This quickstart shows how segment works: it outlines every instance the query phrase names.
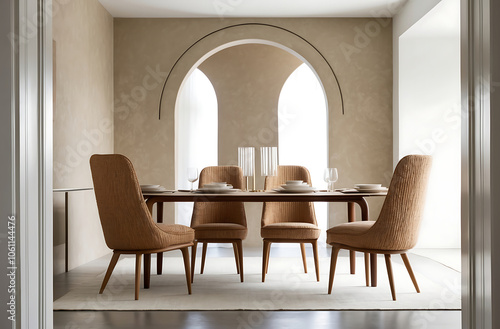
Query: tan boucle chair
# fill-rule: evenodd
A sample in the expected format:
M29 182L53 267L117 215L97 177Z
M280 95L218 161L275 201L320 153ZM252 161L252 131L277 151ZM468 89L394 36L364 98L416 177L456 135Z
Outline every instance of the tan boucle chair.
M195 240L192 248L191 263L191 268L192 272L191 279L193 282L195 265L197 242L203 243L202 260L201 269L200 273L203 274L208 243L232 243L235 257L237 271L240 275L241 282L244 282L243 269L243 255L242 240L246 238L247 234L247 225L244 204L241 202L195 202L193 212L191 223L191 227L195 230ZM199 186L202 187L206 184L216 182L225 182L232 185L235 189L243 189L244 185L243 174L241 168L236 166L211 166L203 169L200 174ZM207 198L211 197L207 194Z
M139 298L140 273L141 259L144 253L144 288L149 288L150 267L151 253L155 253L179 249L183 254L188 291L191 295L191 286L188 247L193 245L194 231L187 226L179 225L156 224L153 220L144 200L132 163L123 155L114 154L110 155L93 155L90 160L94 189L101 223L106 243L109 248L113 250L113 255L99 292L102 294L121 254L136 254L135 279L135 300Z
M307 274L306 256L304 243L311 243L313 247L313 251L317 281L320 281L317 242L321 232L317 225L313 204L310 202L264 202L263 211L261 222L261 236L263 239L263 253L262 282L265 282L265 276L268 270L270 247L272 243L300 243L304 270ZM311 180L309 172L306 167L298 166L278 166L277 171L277 176L267 176L265 180L265 190L270 190L279 187L284 184L289 180L301 180L311 185Z
M377 221L354 222L337 225L327 231L327 243L332 245L332 252L328 292L330 295L332 289L337 257L340 249L345 249L371 253L384 254L386 263L393 300L396 300L391 261L391 254L400 254L408 271L417 292L420 292L416 279L410 265L406 252L414 247L417 241L419 229L424 202L427 183L432 161L430 156L410 155L401 159L395 169L386 198Z

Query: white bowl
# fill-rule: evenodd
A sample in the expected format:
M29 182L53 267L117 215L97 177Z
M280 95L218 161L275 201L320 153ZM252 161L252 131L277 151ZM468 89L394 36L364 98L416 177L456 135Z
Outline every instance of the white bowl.
M288 180L287 182L286 180L286 185L299 185L303 184L303 181L301 180Z
M282 185L282 188L287 189L305 189L312 188L309 185L304 183L305 184L295 185Z
M378 189L382 187L382 184L356 184L355 187L361 189Z
M158 188L161 186L159 185L151 185L145 184L147 185L140 185L141 188L147 188L145 189L150 188Z
M231 185L227 185L226 182L213 182L215 183L210 183L203 185L203 188L214 189L228 189L233 187Z

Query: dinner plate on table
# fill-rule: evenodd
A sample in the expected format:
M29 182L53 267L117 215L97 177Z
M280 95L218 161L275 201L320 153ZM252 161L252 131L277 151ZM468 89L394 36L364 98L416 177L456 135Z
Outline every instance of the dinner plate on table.
M367 193L376 193L387 192L388 190L388 188L386 187L379 187L377 188L355 188L358 192Z
M344 193L383 193L388 191L388 188L386 187L379 187L381 188L369 189L363 189L359 188L345 189L340 192Z
M167 192L171 193L176 192L173 190L169 190L164 187L159 185L155 185L155 186L150 185L148 186L141 186L142 193L167 193Z
M289 188L276 188L272 190L281 193L313 193L318 191L316 189L311 187L312 188L299 188L295 189Z
M162 187L159 185L140 185L141 189L156 189Z
M200 188L196 190L193 192L198 193L207 193L217 194L228 193L241 192L241 190L240 189L226 188L216 188L218 189L212 188Z

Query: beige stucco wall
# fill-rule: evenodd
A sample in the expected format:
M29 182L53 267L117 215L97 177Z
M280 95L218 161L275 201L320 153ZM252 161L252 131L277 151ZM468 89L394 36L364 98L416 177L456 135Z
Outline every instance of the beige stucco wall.
M280 92L286 80L302 62L298 58L282 49L273 46L260 44L246 44L228 48L216 53L202 63L199 67L209 78L214 87L218 103L218 164L223 165L238 165L238 146L254 146L256 153L256 188L263 189L264 179L260 174L260 159L259 146L278 146L278 132L277 125L269 125L278 122L278 103ZM262 213L262 203L246 203L245 207L250 235L246 239L246 245L257 245L261 244L260 231L260 217Z
M175 188L174 145L175 101L183 80L188 72L205 60L207 54L241 42L266 42L282 46L308 63L316 72L324 87L329 107L328 125L329 129L329 164L339 169L340 176L337 187L348 186L361 182L379 182L388 184L392 171L392 28L390 20L354 18L322 18L312 19L115 19L115 53L114 62L116 111L115 116L115 152L127 155L135 165L140 181L161 184L169 188ZM345 107L345 116L341 111L340 94L334 78L325 61L308 43L289 32L267 26L239 26L212 34L195 45L180 59L168 80L162 102L161 120L158 120L158 108L163 79L182 53L199 39L211 32L226 26L249 22L258 22L275 25L297 33L317 48L334 69L341 85ZM331 224L345 222L345 205L331 205ZM381 202L375 199L369 200L372 214L378 214ZM169 207L165 212L165 222L173 222L173 207Z
M53 19L54 63L54 188L92 187L89 160L92 153L113 153L113 19L97 0L74 0L60 7ZM109 251L104 242L93 191L70 192L69 199L69 269L73 268L103 255ZM54 275L64 271L64 193L54 193Z

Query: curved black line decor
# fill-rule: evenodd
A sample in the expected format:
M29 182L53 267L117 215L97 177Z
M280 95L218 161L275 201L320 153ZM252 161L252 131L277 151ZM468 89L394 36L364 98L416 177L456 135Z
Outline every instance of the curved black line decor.
M340 93L341 106L343 115L345 114L344 107L344 103L342 91L339 81L332 67L328 61L325 57L316 47L303 37L296 33L285 28L275 25L263 23L241 23L237 24L231 25L218 29L207 34L196 41L191 45L180 55L171 68L166 78L160 95L159 106L159 119L161 119L161 105L164 92L167 82L173 70L182 57L193 47L201 41L206 38L218 32L231 28L243 26L264 26L279 29L287 32L299 38L304 41L314 49L323 59L326 63L330 69L334 77Z

